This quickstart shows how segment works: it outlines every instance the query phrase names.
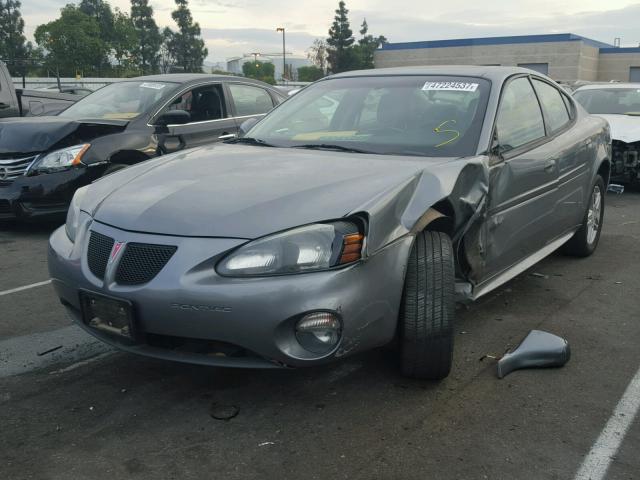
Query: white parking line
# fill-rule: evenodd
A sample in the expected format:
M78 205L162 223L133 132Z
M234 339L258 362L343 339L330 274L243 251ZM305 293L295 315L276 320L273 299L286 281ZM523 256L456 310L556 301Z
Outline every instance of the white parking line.
M8 295L14 293L46 285L51 283L51 279L45 281L23 286L8 290L2 291L0 291L0 296Z
M640 408L640 368L629 384L624 394L617 405L612 415L585 459L573 480L603 480L611 463L615 456L627 432Z

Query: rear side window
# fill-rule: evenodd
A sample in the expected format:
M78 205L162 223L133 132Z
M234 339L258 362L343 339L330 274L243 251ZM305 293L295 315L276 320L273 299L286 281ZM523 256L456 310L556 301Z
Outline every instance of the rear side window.
M544 123L539 103L528 78L523 77L511 81L504 90L497 117L497 133L500 146L504 152L514 149L545 136Z
M533 81L548 122L550 131L555 132L567 125L570 120L569 114L565 103L560 92L555 88L547 83L534 79Z
M246 116L266 113L273 108L273 100L267 91L259 87L237 84L229 84L229 88L235 108L237 116Z

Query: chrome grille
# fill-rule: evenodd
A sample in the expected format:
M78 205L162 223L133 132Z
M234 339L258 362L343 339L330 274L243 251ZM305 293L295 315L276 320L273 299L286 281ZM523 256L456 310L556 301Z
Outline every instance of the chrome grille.
M31 156L27 157L14 159L0 159L0 181L14 180L16 178L25 174L36 156Z

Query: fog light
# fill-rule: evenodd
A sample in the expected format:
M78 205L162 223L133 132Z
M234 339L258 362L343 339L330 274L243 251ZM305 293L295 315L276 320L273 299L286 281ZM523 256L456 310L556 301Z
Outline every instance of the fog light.
M328 312L316 312L305 315L296 325L296 337L301 346L312 353L321 354L329 353L339 343L341 332L341 325L339 320L336 315Z

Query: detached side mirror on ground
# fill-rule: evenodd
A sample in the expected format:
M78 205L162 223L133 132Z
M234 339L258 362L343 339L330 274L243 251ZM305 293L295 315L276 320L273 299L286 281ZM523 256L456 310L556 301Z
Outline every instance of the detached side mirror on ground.
M498 362L497 371L498 378L502 378L514 370L526 368L560 367L567 363L570 358L570 348L568 342L563 338L547 332L536 330L532 330L516 348L510 352L506 353Z
M159 126L177 125L181 125L189 123L191 121L191 117L190 113L184 110L170 110L162 114L156 119L155 124Z
M246 120L241 124L239 128L238 137L244 137L249 130L257 123L258 123L259 119L254 117L255 118L250 118Z

